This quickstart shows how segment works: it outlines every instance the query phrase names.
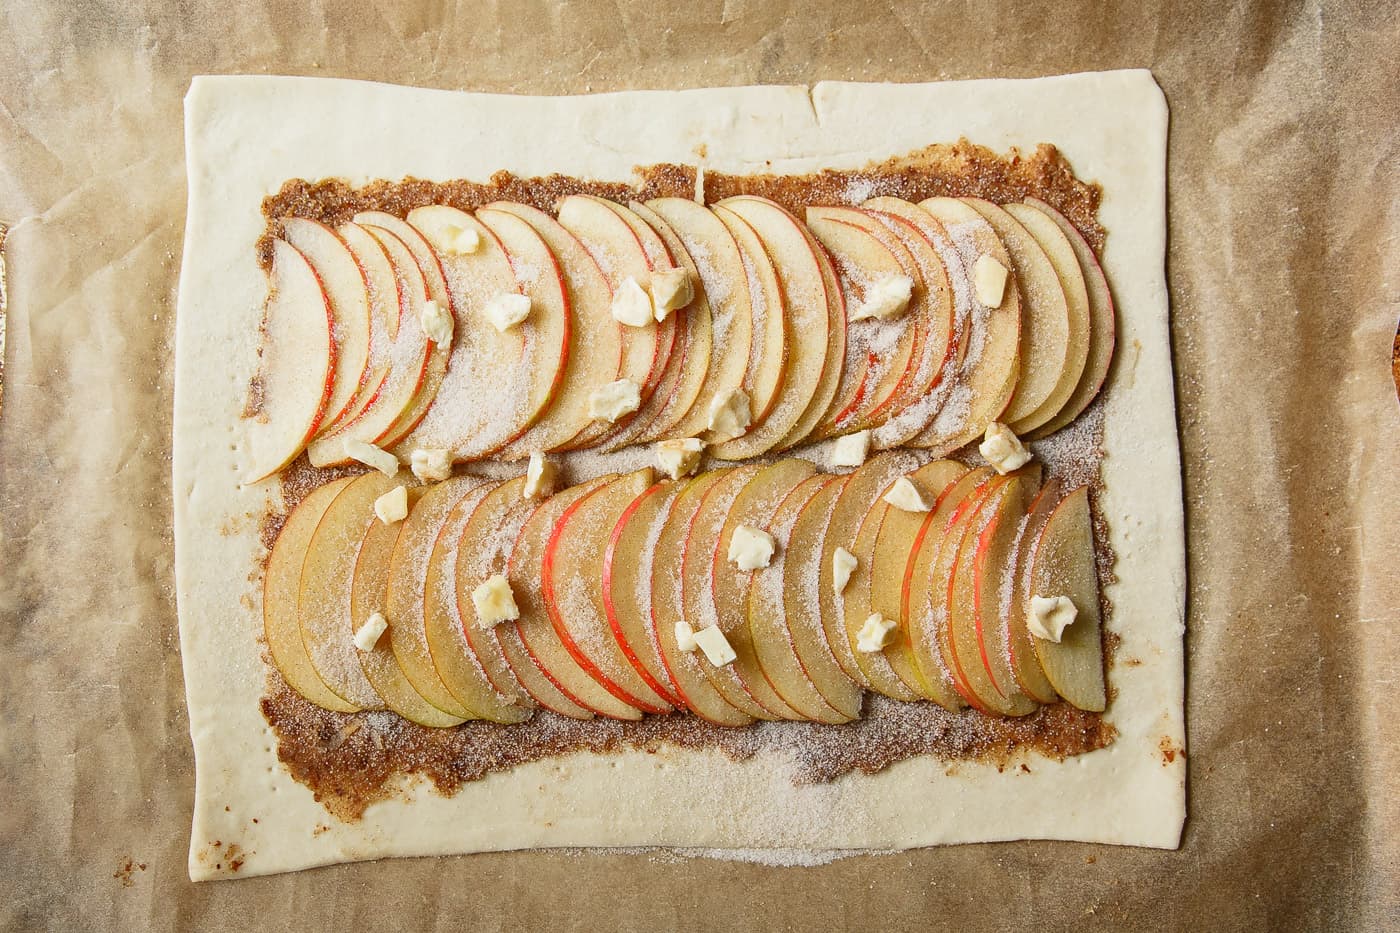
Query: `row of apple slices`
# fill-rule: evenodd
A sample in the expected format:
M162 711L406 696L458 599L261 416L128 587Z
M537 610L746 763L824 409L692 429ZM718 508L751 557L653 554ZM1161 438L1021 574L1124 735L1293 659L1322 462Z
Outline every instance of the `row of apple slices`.
M470 718L517 723L539 706L568 716L630 719L680 709L728 726L775 718L841 723L860 717L863 691L1016 717L1062 697L1079 708L1103 710L1105 699L1093 538L1087 488L1063 494L1054 480L1041 487L1035 466L1004 475L898 451L879 455L848 475L827 475L800 458L714 470L691 478L656 482L650 469L595 479L540 500L523 497L524 480L489 481L465 476L405 489L412 507L399 523L376 518L375 502L405 482L373 472L318 487L289 514L268 560L264 589L265 632L272 659L290 685L314 704L340 711L387 708L426 726L449 726ZM731 561L731 544L742 528L770 535L775 548L766 566L746 571ZM505 621L480 618L479 588L498 574L509 586L519 617ZM1078 613L1063 632L1038 629L1030 608L1035 598L1065 597ZM686 642L714 626L734 656L728 662ZM854 558L854 570L840 581L837 549ZM891 491L907 482L918 495L914 506ZM876 618L894 626L864 643Z
M334 229L312 220L287 218L274 245L259 378L261 410L253 441L254 478L273 474L307 448L314 466L343 462L350 439L407 454L415 448L448 449L454 460L521 459L532 452L621 447L667 438L702 437L718 459L739 460L825 438L871 429L877 450L916 445L942 456L978 437L993 420L1007 423L1018 436L1043 436L1071 422L1095 398L1109 366L1114 342L1113 308L1106 281L1090 247L1064 216L1037 199L1000 206L978 199L933 198L918 204L883 196L857 207L810 207L803 222L773 202L745 195L707 206L675 197L625 205L580 194L561 200L557 217L523 204L497 202L470 213L440 205L416 208L405 219L371 210ZM614 305L668 272L684 273L686 305L627 325L616 319ZM613 383L635 387L636 409L600 418L594 392ZM716 405L737 399L747 417L735 433L715 425ZM506 296L527 316L513 325L492 324L492 307Z

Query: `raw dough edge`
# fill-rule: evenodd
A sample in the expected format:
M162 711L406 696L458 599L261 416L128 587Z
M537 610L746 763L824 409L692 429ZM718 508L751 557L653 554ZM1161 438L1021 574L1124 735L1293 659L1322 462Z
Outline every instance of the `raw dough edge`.
M1040 838L1174 848L1185 817L1185 755L1163 756L1164 743L1184 752L1183 662L1185 555L1165 276L1166 103L1149 72L1136 70L1041 78L898 85L852 83L643 92L552 98L446 92L351 81L282 77L196 77L185 100L189 207L177 312L173 474L178 615L197 778L189 866L192 880L266 874L352 860L554 846L660 846L717 849L895 849L950 843ZM245 427L238 416L256 357L256 330L267 283L251 250L263 227L260 200L292 177L483 179L495 170L629 180L634 164L693 161L703 143L706 168L737 173L845 168L963 136L999 151L1049 141L1060 147L1080 177L1104 185L1100 219L1109 234L1103 258L1119 309L1119 353L1106 406L1103 509L1118 556L1112 629L1122 638L1118 656L1143 662L1114 668L1111 719L1120 736L1109 748L1063 762L1032 761L1032 773L925 759L906 760L874 776L853 774L828 785L796 788L770 758L737 764L713 752L577 754L491 775L446 798L410 781L403 799L372 805L358 824L340 824L277 761L275 736L258 709L264 686L259 597L249 575L260 554L257 519L275 490L237 485L244 467ZM221 855L236 843L243 859L236 876Z

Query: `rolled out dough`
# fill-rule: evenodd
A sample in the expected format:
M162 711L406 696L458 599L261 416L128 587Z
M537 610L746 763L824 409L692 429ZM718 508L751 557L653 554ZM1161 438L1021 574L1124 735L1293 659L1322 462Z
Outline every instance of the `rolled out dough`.
M1185 816L1185 761L1183 718L1184 542L1164 268L1167 111L1163 96L1147 71L1120 71L1034 79L903 85L823 83L811 87L744 87L545 98L444 92L348 81L275 77L198 77L185 98L189 207L178 306L173 471L179 625L197 773L189 872L195 880L272 873L352 860L536 847L651 846L716 849L886 850L950 843L1040 838L1175 848ZM247 466L246 428L238 417L256 361L257 330L267 282L252 249L264 226L260 201L288 179L485 179L496 170L628 181L634 165L673 161L739 174L849 168L962 136L997 150L1052 142L1082 177L1104 186L1100 220L1109 232L1103 259L1119 308L1119 356L1106 395L1104 493L1100 501L1118 558L1111 629L1122 639L1117 656L1142 662L1114 666L1109 719L1120 734L1108 748L1059 763L1036 759L1031 771L925 759L905 760L876 775L851 774L826 785L794 787L781 760L764 757L738 764L715 752L576 754L490 775L445 798L410 780L402 798L371 805L359 823L340 823L277 762L275 736L258 710L266 673L260 655L260 597L252 571L261 553L257 522L277 484L239 487Z

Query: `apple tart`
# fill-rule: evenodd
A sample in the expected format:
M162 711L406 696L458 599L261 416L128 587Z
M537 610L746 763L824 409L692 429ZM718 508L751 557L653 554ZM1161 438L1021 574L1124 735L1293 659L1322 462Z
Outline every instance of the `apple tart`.
M743 89L552 99L449 94L336 81L197 79L187 100L191 207L177 331L176 526L181 629L198 774L191 875L224 874L203 837L241 840L244 871L267 872L354 858L556 845L857 849L1038 836L1173 846L1181 823L1181 524L1162 275L1164 112L1149 76L1128 72L1032 82ZM1063 119L1073 87L1106 100L1103 115ZM420 152L397 129L446 124L444 145ZM1140 139L1094 134L1135 119ZM1061 801L1090 796L1103 804L1096 816ZM281 140L252 155L237 139ZM998 151L953 138L974 130ZM545 151L538 130L564 127Z

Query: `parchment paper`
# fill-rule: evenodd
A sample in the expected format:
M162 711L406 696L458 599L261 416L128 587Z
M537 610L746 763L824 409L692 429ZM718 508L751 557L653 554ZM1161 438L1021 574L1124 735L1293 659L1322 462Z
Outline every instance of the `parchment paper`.
M866 5L754 3L470 3L442 12L404 5L38 4L0 3L0 221L12 225L4 246L10 287L0 440L0 925L7 929L387 928L586 929L1009 928L1383 929L1400 923L1400 727L1397 720L1400 411L1387 365L1400 306L1396 106L1400 98L1400 14L1384 6L1227 8L1204 3L1110 15L1094 4ZM1191 570L1189 651L1190 817L1179 853L1045 842L956 847L790 868L635 854L522 853L346 866L230 884L194 886L184 879L192 778L171 588L169 457L173 307L184 206L179 105L192 73L269 72L360 77L437 87L539 93L837 79L906 81L1150 66L1172 105L1170 264Z

